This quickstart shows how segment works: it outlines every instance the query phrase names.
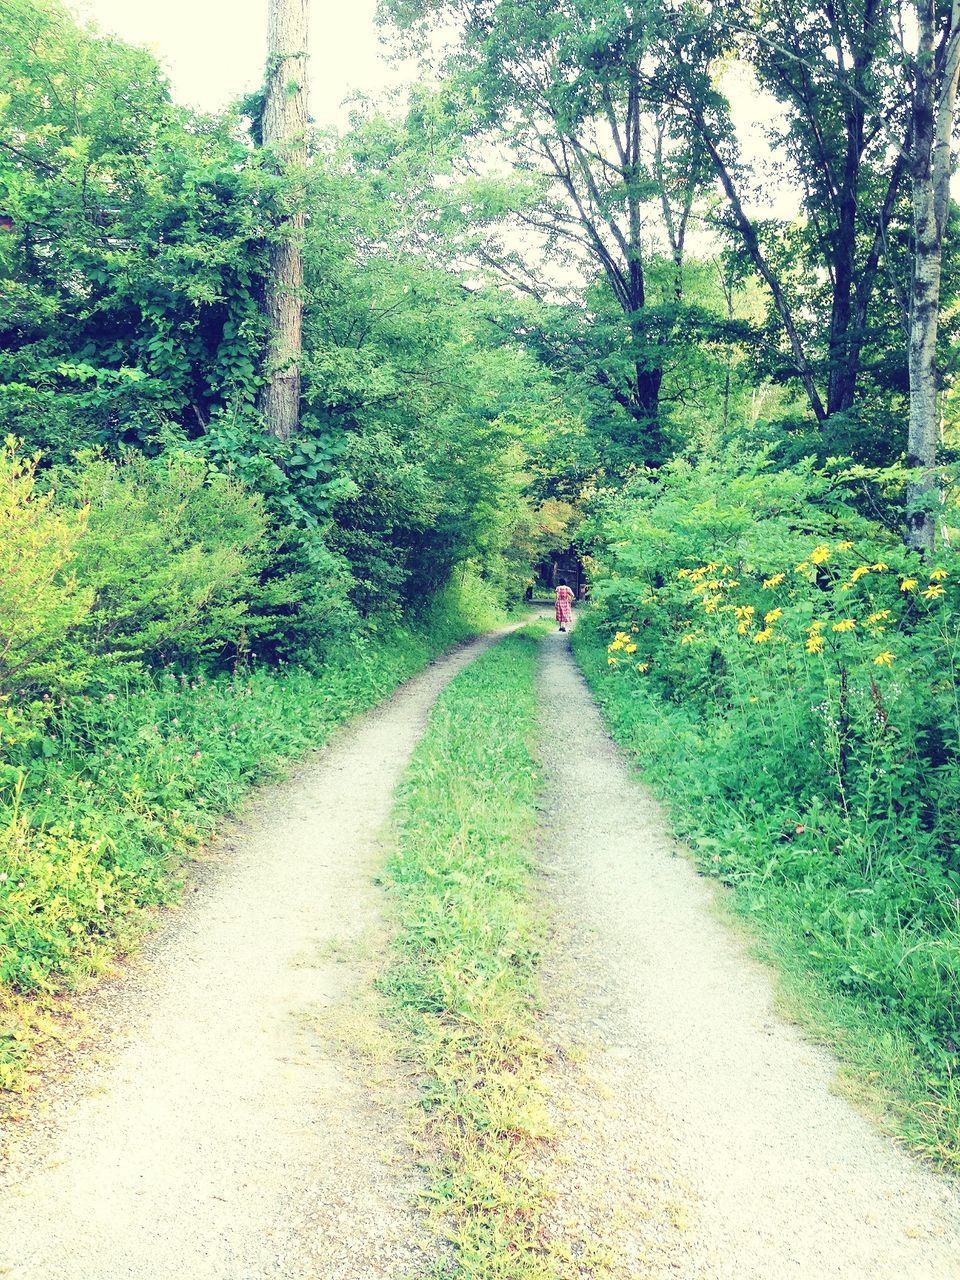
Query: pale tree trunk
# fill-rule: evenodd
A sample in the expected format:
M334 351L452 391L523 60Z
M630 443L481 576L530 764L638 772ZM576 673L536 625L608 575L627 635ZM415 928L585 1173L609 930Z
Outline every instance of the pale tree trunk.
M306 160L307 87L306 73L309 0L269 0L266 85L262 125L262 144L273 152L278 171L289 178L282 196L289 210L278 230L278 239L271 248L269 273L265 289L265 306L269 328L265 370L267 382L261 394L260 407L271 431L285 441L293 435L299 421L303 296L303 267L302 248L304 225L302 170Z
M936 463L939 432L936 358L943 240L949 208L949 185L953 166L952 139L960 64L960 0L952 1L949 29L937 40L937 0L917 0L918 42L910 158L913 187L913 265L910 300L908 356L910 399L907 465L917 470L907 489L906 545L924 554L934 548L936 523L933 511L937 486Z

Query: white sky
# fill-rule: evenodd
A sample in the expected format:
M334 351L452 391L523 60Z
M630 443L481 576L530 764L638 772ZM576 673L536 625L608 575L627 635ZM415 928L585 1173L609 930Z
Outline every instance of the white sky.
M212 112L261 85L265 58L267 0L73 0L75 7L102 28L130 42L148 46L166 67L177 101ZM416 78L416 66L391 62L389 47L381 43L375 20L376 0L313 0L310 13L310 114L319 126L346 126L349 117L343 101L354 91L373 97ZM729 75L727 87L746 156L761 170L770 153L758 124L771 105L760 101L751 75L742 69ZM765 185L764 212L790 218L796 210L796 197L782 181Z
M136 44L146 45L160 58L170 76L175 97L183 103L211 111L259 86L262 80L265 57L267 0L74 0L81 13L90 15L98 26ZM375 96L384 88L402 83L403 72L389 65L374 22L375 0L313 0L310 16L310 111L319 126L346 124L343 100L356 90Z

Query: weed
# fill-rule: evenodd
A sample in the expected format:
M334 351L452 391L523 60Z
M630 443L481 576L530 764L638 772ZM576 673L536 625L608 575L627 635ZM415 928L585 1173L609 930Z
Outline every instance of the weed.
M532 637L514 634L459 675L439 700L398 797L396 847L388 868L397 933L393 961L381 984L420 1074L420 1101L433 1162L428 1193L455 1256L437 1275L481 1280L549 1280L563 1273L540 1236L545 1189L532 1170L531 1155L549 1134L541 1077L546 1055L536 1025L537 960L542 936L531 905L530 850L540 778L529 740L536 709L533 686L535 643Z

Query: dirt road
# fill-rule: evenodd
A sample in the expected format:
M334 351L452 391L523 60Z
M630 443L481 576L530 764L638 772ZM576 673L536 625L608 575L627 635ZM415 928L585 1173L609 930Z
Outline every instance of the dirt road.
M104 1052L57 1091L0 1176L0 1276L39 1280L406 1280L427 1274L437 1256L415 1205L419 1182L403 1114L413 1090L384 1107L373 1097L334 1040L343 1011L361 1002L369 979L362 945L381 920L378 834L390 811L392 794L439 689L484 647L480 642L434 665L378 711L363 717L287 783L255 796L243 821L213 850L216 864L148 945L134 970L93 997ZM712 909L714 892L677 850L658 811L609 739L561 634L544 642L541 681L546 769L542 889L553 937L544 959L545 1035L556 1051L552 1087L559 1142L544 1158L544 1174L558 1192L548 1209L549 1230L575 1261L571 1275L629 1280L960 1280L960 1195L898 1150L830 1090L835 1064L776 1013L769 977Z

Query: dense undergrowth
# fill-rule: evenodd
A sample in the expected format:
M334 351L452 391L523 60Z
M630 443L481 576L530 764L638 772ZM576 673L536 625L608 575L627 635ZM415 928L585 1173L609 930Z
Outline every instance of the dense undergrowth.
M616 736L635 753L650 781L669 799L677 828L692 844L702 869L736 889L736 900L790 965L812 980L818 1020L832 1025L834 1041L887 1098L899 1130L927 1155L960 1168L960 1113L956 1076L960 1063L960 725L957 666L960 655L960 561L951 549L925 564L851 504L849 477L815 472L809 464L779 471L728 457L673 464L656 479L642 479L609 503L597 521L596 607L576 635L576 650Z
M542 1191L530 1167L531 1149L547 1129L539 1081L544 1056L534 1017L537 955L541 939L530 898L530 852L540 774L530 745L535 713L534 677L535 641L519 634L502 641L455 679L439 700L398 796L396 848L388 867L397 933L394 958L383 984L421 1075L421 1100L434 1158L429 1190L452 1248L452 1262L438 1274L482 1280L530 1280L558 1275L545 1258L539 1235Z

